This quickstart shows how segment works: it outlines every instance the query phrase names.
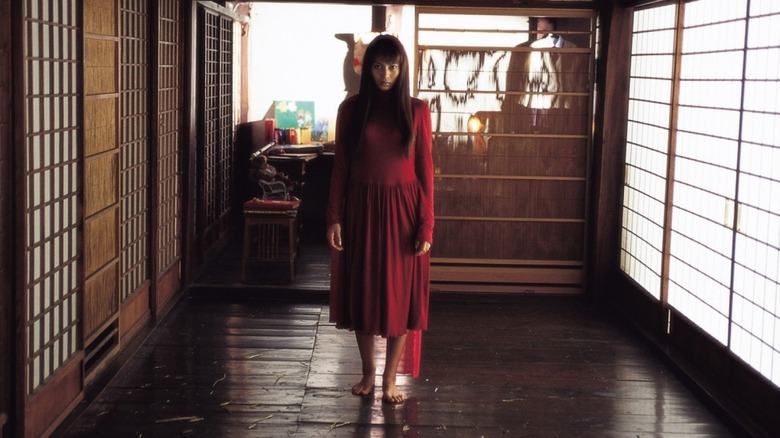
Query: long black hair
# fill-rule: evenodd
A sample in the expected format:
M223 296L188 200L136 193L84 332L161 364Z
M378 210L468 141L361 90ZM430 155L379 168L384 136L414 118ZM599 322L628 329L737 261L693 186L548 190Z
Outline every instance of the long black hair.
M372 75L372 66L376 59L380 57L398 60L399 68L399 76L390 91L390 104L394 111L394 120L401 134L401 139L404 146L403 152L408 156L413 138L413 126L409 74L409 64L407 55L400 41L392 35L383 34L376 37L368 46L363 57L360 86L349 122L347 133L347 146L354 156L359 156L364 138L365 125L371 110L376 101L376 94L380 91L375 82Z

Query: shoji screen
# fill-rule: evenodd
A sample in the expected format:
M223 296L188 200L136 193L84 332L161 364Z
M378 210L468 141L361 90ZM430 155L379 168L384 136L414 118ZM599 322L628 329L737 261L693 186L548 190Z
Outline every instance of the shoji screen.
M748 14L742 113L741 143L739 159L737 230L735 242L732 319L730 344L733 352L780 386L780 3L775 0L751 0Z
M199 99L202 104L201 128L203 133L202 163L201 180L203 211L203 225L205 229L215 223L222 212L218 197L219 187L222 180L220 173L221 168L220 151L219 107L220 79L220 16L204 10L202 14L204 46L202 63L203 75L202 99Z
M199 200L203 205L198 217L198 230L202 235L204 251L208 251L222 235L225 229L223 221L231 206L233 147L233 52L233 23L232 19L202 7L199 12L199 20L202 31L202 61L198 62L199 76L203 82L199 90L199 127L201 134L199 153Z
M121 256L120 287L121 300L124 302L149 281L149 190L149 137L148 114L150 109L148 100L149 94L148 13L146 0L121 0L120 15L121 48L120 63L120 153L121 193L120 234Z
M181 95L181 6L179 0L161 0L156 2L158 10L157 73L156 144L154 156L155 163L155 197L154 238L155 246L153 275L158 282L156 301L157 306L164 305L179 288L181 277L182 226L182 170L181 121L182 102Z
M29 0L24 2L24 79L24 112L19 119L24 125L23 163L24 169L24 245L25 249L24 272L23 322L25 337L24 342L25 394L32 394L79 350L80 288L79 228L80 135L81 131L79 113L80 30L78 24L76 1L46 2Z
M745 1L708 1L686 4L680 63L678 120L671 229L669 303L725 345L728 338L734 207L736 192L737 160L740 131L740 113L745 25Z
M220 129L219 135L220 151L219 157L220 183L223 192L219 200L219 210L226 213L231 205L231 193L232 187L231 182L234 177L232 170L234 157L233 150L233 139L234 117L233 103L234 99L233 67L234 29L232 20L222 17L219 32L219 78L218 125Z
M648 136L659 145L638 154L635 105L628 123L629 139L627 149L621 269L647 290L773 382L780 386L780 175L780 21L780 2L769 0L700 0L635 11L635 28L632 64L636 67L646 45L661 45L658 55L666 53L671 43L663 31L656 34L641 31L645 28L669 29L671 16L677 9L682 17L675 26L681 40L674 52L680 63L673 78L677 91L671 110L673 131L669 143L674 174L665 177L662 170L665 131ZM668 72L670 60L665 56L646 58L648 70ZM664 285L655 266L668 259L668 282ZM669 179L671 202L662 197L658 180ZM632 75L631 93L632 103L642 95ZM664 226L659 211L671 207L670 220ZM655 111L667 118L665 107L643 111L648 118ZM652 95L667 95L666 87L656 86ZM669 248L657 246L668 237Z
M661 289L663 235L666 207L666 186L670 132L673 66L675 41L676 7L672 5L664 7L638 11L634 16L629 103L625 165L621 250L621 268L656 298L660 299Z

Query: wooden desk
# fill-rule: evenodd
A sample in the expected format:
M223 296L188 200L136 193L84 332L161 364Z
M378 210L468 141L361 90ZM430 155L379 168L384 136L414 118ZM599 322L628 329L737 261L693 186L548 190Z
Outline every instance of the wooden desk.
M299 231L301 240L305 242L324 242L326 229L325 211L329 193L330 182L334 156L333 152L324 151L318 154L298 154L290 153L282 155L269 155L269 161L278 171L283 172L300 183L295 190L295 195L301 198L302 202L298 216Z
M306 154L289 153L276 155L268 155L268 162L279 172L285 173L289 178L303 185L305 181L306 169L307 163L318 157L318 154L304 153Z
M294 282L295 272L295 262L297 254L298 232L297 216L299 203L294 208L286 209L264 209L260 206L252 205L250 201L245 203L243 212L244 222L244 237L241 280L245 283L247 266L251 262L255 261L264 262L276 262L286 260L289 264L289 280ZM282 227L287 227L287 247L285 251L282 242Z

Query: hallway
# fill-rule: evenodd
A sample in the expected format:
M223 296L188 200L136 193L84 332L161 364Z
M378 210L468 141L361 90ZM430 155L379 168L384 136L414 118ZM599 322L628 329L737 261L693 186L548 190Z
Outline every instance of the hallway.
M385 437L613 436L618 437L671 436L725 437L734 435L718 415L707 409L631 330L573 298L517 297L498 300L464 297L432 301L430 330L424 334L421 377L399 381L408 400L398 407L382 405L380 390L369 400L350 395L349 387L359 379L359 360L353 336L330 325L324 295L277 290L247 298L245 294L218 294L211 288L211 295L201 292L183 298L92 403L82 402L75 421L66 421L61 437L163 437L182 436L217 437L282 437L286 436ZM286 299L273 299L274 295L287 292Z

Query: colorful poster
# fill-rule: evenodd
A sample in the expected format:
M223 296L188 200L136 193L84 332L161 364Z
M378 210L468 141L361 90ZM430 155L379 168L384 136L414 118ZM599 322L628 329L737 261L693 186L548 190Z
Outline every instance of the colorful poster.
M276 128L307 128L312 129L314 126L314 101L274 101L274 107L276 124Z

